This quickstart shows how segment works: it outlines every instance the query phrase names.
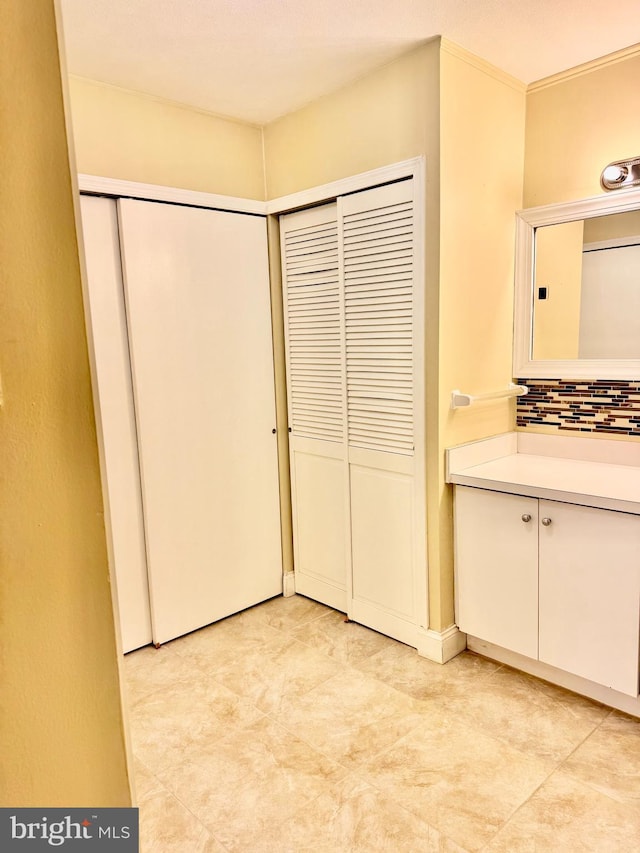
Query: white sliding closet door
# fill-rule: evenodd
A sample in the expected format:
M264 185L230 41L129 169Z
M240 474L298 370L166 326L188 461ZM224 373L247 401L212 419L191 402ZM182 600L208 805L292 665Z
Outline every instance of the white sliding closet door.
M110 551L115 577L123 650L127 652L150 643L152 639L136 434L119 246L116 201L108 198L81 196L81 207L83 238L87 271L88 300L99 406L96 419L102 434L104 469L102 473L105 502L106 524L111 546Z
M282 592L282 579L276 438L270 304L265 220L261 217L126 199L119 202L120 230L140 458L154 642L162 643Z
M426 623L426 537L425 530L423 301L412 181L403 181L339 198L336 204L282 216L282 245L286 293L288 376L297 590L347 612L356 621L415 646L418 626Z

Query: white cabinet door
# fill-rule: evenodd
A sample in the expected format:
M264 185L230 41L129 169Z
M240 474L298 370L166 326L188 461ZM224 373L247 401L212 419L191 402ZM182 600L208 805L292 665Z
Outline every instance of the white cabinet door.
M638 668L640 581L640 518L623 513L540 500L540 617L539 660L632 696L638 696Z
M121 267L116 206L116 200L99 197L82 196L81 201L82 227L87 276L89 321L88 337L92 342L99 409L96 419L103 446L103 481L106 523L110 541L110 553L116 588L123 651L127 652L150 643L152 638L138 456Z
M463 632L535 659L538 655L538 503L537 499L465 487L455 486L455 503L456 622Z
M162 643L282 592L282 578L276 436L270 302L265 221L262 217L134 200L119 201L122 255L140 458L154 642Z

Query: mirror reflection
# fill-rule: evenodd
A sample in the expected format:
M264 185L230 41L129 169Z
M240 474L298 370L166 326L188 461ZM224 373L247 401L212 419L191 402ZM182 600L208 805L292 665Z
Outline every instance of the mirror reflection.
M532 359L640 359L640 211L630 211L535 228Z

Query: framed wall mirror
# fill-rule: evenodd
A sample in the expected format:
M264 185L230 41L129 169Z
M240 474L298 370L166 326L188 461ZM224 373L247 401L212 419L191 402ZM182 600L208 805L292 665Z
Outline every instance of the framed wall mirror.
M517 213L515 288L514 348L513 368L515 378L545 378L640 379L640 190L624 190L615 195L606 195L572 202L527 209Z

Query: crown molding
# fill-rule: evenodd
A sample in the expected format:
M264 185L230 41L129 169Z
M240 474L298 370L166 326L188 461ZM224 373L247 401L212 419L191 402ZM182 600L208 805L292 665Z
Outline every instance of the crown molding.
M527 95L590 73L597 70L640 56L640 44L636 44L574 67L531 83L527 88Z
M441 50L463 61L491 77L521 93L527 92L527 85L511 75L447 39L443 37L441 39Z

